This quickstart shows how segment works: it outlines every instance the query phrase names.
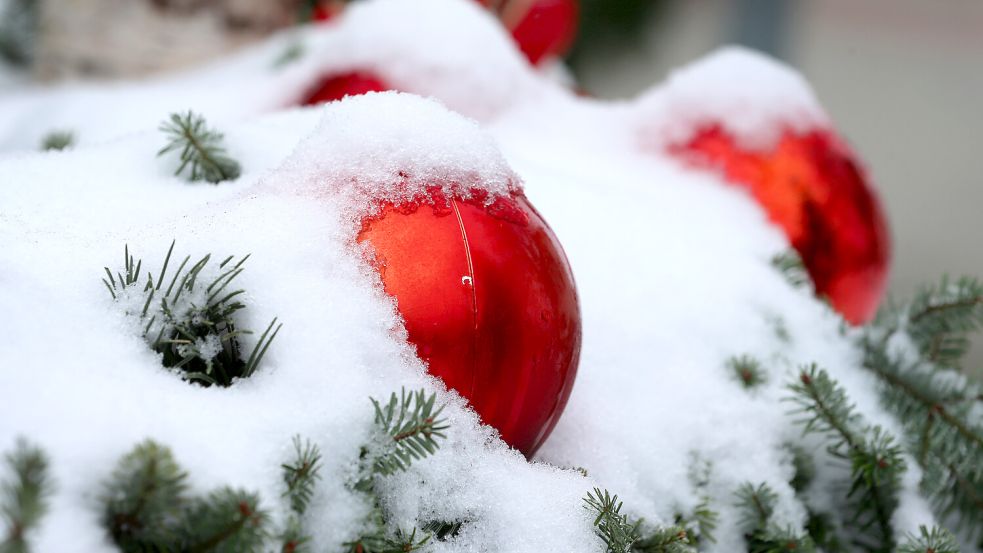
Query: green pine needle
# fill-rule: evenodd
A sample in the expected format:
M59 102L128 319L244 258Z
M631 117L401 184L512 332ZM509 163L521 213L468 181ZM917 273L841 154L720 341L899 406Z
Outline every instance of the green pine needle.
M212 257L208 254L189 266L190 256L185 257L171 276L167 274L175 244L173 240L156 279L151 271L142 274L142 261L134 259L126 246L124 250L124 271L114 274L107 266L103 283L114 299L136 295L139 299L139 321L144 337L155 351L161 354L163 366L180 370L185 379L206 386L214 385L229 386L238 378L248 378L254 374L282 326L273 319L245 359L240 356L239 338L252 331L237 329L237 316L246 306L240 299L245 292L241 289L230 289L230 285L243 271L248 255L236 261L232 255L219 262L214 276L205 276Z
M734 356L729 358L726 362L726 366L745 389L753 389L763 384L768 380L759 360L749 355L743 355L738 357Z
M934 527L930 530L924 526L920 526L918 534L910 534L906 535L904 542L898 549L898 553L959 553L960 549L955 539L950 532L942 528Z
M375 474L387 475L408 469L414 461L422 459L434 454L439 447L438 438L442 439L446 437L442 432L448 428L445 420L438 418L444 407L435 408L436 394L426 395L425 390L407 393L405 388L398 397L394 392L385 406L371 398L375 411L375 422L381 432L390 438L386 451L375 458L373 466Z
M938 285L922 288L909 303L889 306L882 310L874 324L866 328L860 342L865 352L865 366L882 380L882 400L904 426L907 448L923 469L922 490L930 499L937 514L972 539L983 538L983 470L983 422L978 415L983 405L983 387L957 372L969 345L970 334L983 328L983 284L977 279L963 277L954 281L944 277Z
M4 553L28 553L31 549L28 542L29 535L37 528L48 509L48 500L52 491L52 486L50 481L48 460L43 451L22 439L18 439L13 451L5 455L5 461L10 477L0 483L0 519L3 523L0 539L0 550Z
M771 263L774 268L779 271L789 284L794 287L803 287L812 285L812 281L802 259L795 250L791 249L776 255L771 259Z
M41 143L41 150L46 151L58 151L67 149L75 144L75 136L73 132L69 131L52 131L44 136Z
M293 441L295 452L295 457L292 463L281 465L283 472L283 479L287 489L284 494L289 500L291 509L298 515L303 515L306 510L313 495L316 483L320 478L321 461L322 457L318 447L310 441L302 442L300 436L294 436Z
M238 178L241 172L239 163L226 155L226 150L222 144L223 134L208 128L205 118L191 111L184 113L172 113L167 121L163 122L159 127L169 138L169 143L158 152L158 156L174 151L179 151L180 164L174 174L179 175L187 169L191 172L188 177L191 181L204 180L213 184Z
M795 395L791 398L798 406L794 413L800 415L799 422L807 433L815 433L826 437L830 444L827 448L832 456L850 461L851 481L847 497L853 510L849 519L850 525L863 534L864 545L868 550L881 551L893 547L894 534L891 524L892 515L897 506L901 477L906 469L901 448L892 437L879 427L865 426L841 387L826 372L813 365L803 369L797 382L788 387Z
M191 553L258 553L264 550L267 535L268 515L258 508L259 498L254 494L226 487L211 493L205 498L196 499L188 511L184 531L184 551Z
M103 495L103 523L112 539L123 552L155 551L167 551L179 540L179 522L182 518L182 510L186 503L186 474L175 461L169 449L149 440L140 444L120 460L110 478L106 483Z
M635 543L641 539L639 527L642 521L631 521L627 514L621 512L623 505L616 495L612 495L606 490L594 488L593 492L589 492L584 499L585 506L594 516L593 525L596 533L606 544L608 553L631 553Z

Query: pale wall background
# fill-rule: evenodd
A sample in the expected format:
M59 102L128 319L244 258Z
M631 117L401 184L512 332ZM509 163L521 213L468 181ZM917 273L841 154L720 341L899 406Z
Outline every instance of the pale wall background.
M742 42L771 52L803 71L839 128L863 158L877 184L891 222L894 245L891 291L898 298L908 297L919 284L937 280L941 273L983 275L983 39L983 0L673 0L657 13L638 48L614 57L600 51L580 59L580 75L588 91L607 97L628 97L664 78L669 70L726 43ZM970 361L977 374L983 374L983 344L978 344Z

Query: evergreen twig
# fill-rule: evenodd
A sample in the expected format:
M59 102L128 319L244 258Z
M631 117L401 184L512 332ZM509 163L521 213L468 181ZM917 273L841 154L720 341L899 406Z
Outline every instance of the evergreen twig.
M9 478L0 483L0 519L4 524L3 532L0 536L0 553L27 553L31 550L28 540L29 534L38 527L48 508L48 499L52 490L47 457L42 450L30 444L25 439L18 439L14 449L5 455L5 460L9 473Z
M924 526L920 526L918 534L908 534L905 538L905 540L898 549L898 553L959 553L959 547L951 533L942 528L934 527L930 530Z
M812 281L801 257L795 249L791 249L774 256L771 260L772 266L779 271L790 285L797 288L807 286L811 286Z
M228 156L222 142L223 134L208 128L205 119L192 111L184 113L172 113L167 121L163 122L159 127L169 138L169 143L158 152L158 156L174 151L179 151L181 162L174 175L180 175L186 168L190 169L189 179L192 181L205 180L213 184L238 178L241 172L240 164Z
M268 514L258 508L258 497L254 494L226 487L213 492L206 498L196 499L188 510L184 532L184 546L182 550L192 553L245 553L262 551L267 535Z
M843 390L826 372L813 365L802 370L798 381L789 387L794 394L791 399L799 406L795 413L802 416L799 420L805 431L826 436L831 442L828 448L831 455L849 461L851 470L851 483L847 496L854 510L851 519L852 524L866 541L862 545L870 551L888 551L894 546L894 535L890 520L896 507L901 476L906 468L901 449L892 436L879 427L865 427Z
M736 505L740 511L740 525L744 532L749 553L811 552L815 549L813 541L807 536L789 526L780 526L772 520L778 495L765 483L761 483L756 486L748 482L741 485L735 493Z
M303 515L313 495L316 483L320 478L319 472L321 467L320 463L322 458L319 448L310 441L302 442L300 436L296 436L292 439L295 450L295 458L292 463L281 465L283 470L283 479L287 489L284 494L289 500L291 508L297 515Z
M247 378L255 372L282 326L275 317L253 347L247 359L243 360L239 350L239 336L253 333L248 330L236 330L236 314L247 306L239 299L245 292L241 289L228 291L231 284L243 271L248 255L237 261L232 255L218 264L217 274L208 277L205 273L212 256L207 254L189 267L190 256L185 257L165 286L168 276L167 272L175 244L173 240L155 281L152 272L147 271L145 280L141 279L142 261L136 259L124 247L124 272L113 273L105 267L104 285L115 300L133 299L129 314L138 317L145 338L156 352L161 353L164 366L181 370L183 378L207 386L213 385L230 386L236 378ZM139 306L139 312L134 312L134 306Z
M726 366L730 370L745 389L753 389L765 383L767 379L760 362L752 356L748 355L743 355L739 356L731 356L726 362Z
M41 144L41 150L46 151L57 151L64 150L74 145L75 141L75 136L73 132L69 131L53 131L43 136Z
M983 387L956 372L969 346L969 333L983 329L983 284L977 279L963 277L954 281L944 277L938 285L922 288L910 303L890 306L882 310L874 324L866 329L861 341L865 352L865 366L881 379L883 401L897 416L905 428L907 448L923 469L922 488L941 517L952 520L956 528L965 530L969 539L983 537L983 469L983 423L978 414L983 402ZM915 348L898 347L898 337L907 338Z
M186 495L186 474L176 463L169 449L149 440L138 445L120 460L110 479L105 483L103 522L113 540L123 552L150 551L164 551L174 547L179 538L179 526L187 500Z
M626 514L621 512L623 505L616 495L611 495L609 491L596 488L584 498L585 508L594 515L593 525L596 533L604 542L608 553L691 553L695 551L691 544L691 538L686 529L680 526L659 527L646 534L642 532L642 520L633 520Z
M391 439L386 451L376 456L373 467L376 474L387 475L407 469L413 462L434 454L439 447L437 439L446 437L442 432L448 428L445 420L438 418L444 407L435 408L436 394L432 394L428 397L424 390L407 393L405 388L398 397L394 392L385 406L371 398L375 411L375 422L381 431Z

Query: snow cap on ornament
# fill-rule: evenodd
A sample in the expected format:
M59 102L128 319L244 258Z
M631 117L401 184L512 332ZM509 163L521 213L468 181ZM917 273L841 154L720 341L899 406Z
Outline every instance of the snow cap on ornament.
M328 25L316 26L308 30L307 55L290 69L303 76L290 103L312 104L370 91L397 90L437 98L453 110L481 120L489 119L539 85L535 73L512 43L512 39L493 16L476 2L456 0L368 0L352 3Z
M740 48L727 48L672 74L666 85L643 96L637 103L640 143L645 150L669 154L687 165L719 173L726 181L748 191L776 225L780 226L801 258L819 295L828 298L833 307L854 325L869 321L875 314L886 288L890 250L887 224L878 199L854 153L838 135L804 79L796 72L765 56Z
M317 130L301 144L276 177L278 183L343 204L342 211L352 218L355 241L366 246L386 292L394 299L412 345L431 373L466 398L485 423L497 428L505 442L531 457L556 424L571 392L579 360L581 329L579 304L571 270L556 236L529 202L493 140L472 121L452 113L435 102L403 93L388 92L363 95L328 104Z

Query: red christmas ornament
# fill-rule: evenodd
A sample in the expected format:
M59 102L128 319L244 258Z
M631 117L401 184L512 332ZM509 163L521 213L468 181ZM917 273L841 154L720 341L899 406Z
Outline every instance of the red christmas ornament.
M575 38L578 24L579 10L577 0L479 0L482 4L495 10L505 26L509 30L518 46L532 64L537 64L542 60L563 55L568 51Z
M831 130L814 130L803 134L786 130L777 145L768 152L743 150L721 125L706 125L686 143L670 146L670 152L696 166L719 169L728 181L746 188L765 210L773 222L781 226L801 258L814 283L818 294L828 297L834 307L852 324L862 324L874 316L885 290L888 271L890 243L886 221L876 196L847 146Z
M345 0L321 0L314 5L311 11L311 19L316 22L319 21L328 21L332 19L340 13L344 9L346 2Z
M375 75L365 72L349 72L324 78L308 93L302 103L304 105L313 105L342 99L346 96L355 96L371 92L379 92L392 89Z
M581 323L576 290L570 268L560 245L548 226L520 192L486 205L480 196L474 199L448 198L436 192L430 202L383 206L381 213L364 221L357 241L371 244L386 292L395 298L411 342L432 373L468 400L484 422L498 429L505 442L531 457L551 432L565 405L575 378L581 343Z

